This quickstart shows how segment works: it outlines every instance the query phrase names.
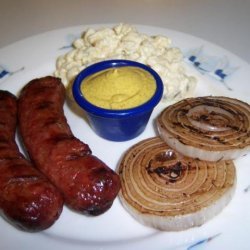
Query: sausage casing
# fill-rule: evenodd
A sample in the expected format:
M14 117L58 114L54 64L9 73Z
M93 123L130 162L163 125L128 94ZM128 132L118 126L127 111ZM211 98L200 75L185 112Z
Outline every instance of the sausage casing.
M20 131L25 145L30 157L36 165L61 191L64 195L66 204L71 208L79 212L94 215L101 214L110 208L120 188L120 183L119 176L104 163L99 159L93 155L88 145L82 142L73 135L65 117L63 107L65 99L65 89L59 78L48 76L42 78L31 80L22 90L19 99L18 112Z
M5 218L17 227L27 231L38 231L43 230L49 227L57 220L61 213L63 206L63 199L61 194L55 186L51 184L47 178L39 171L33 167L31 163L21 154L15 141L15 137L17 118L17 101L15 96L8 92L0 90L0 209Z

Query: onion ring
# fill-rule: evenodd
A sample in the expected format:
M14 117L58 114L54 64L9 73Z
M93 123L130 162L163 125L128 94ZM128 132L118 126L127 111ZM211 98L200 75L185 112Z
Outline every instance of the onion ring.
M182 154L190 157L197 158L208 161L213 161L235 159L247 153L250 149L250 105L239 100L227 97L219 97L205 96L207 97L188 98L167 107L157 118L157 126L159 133L162 138L168 145Z
M226 161L212 162L202 161L183 156L171 148L159 137L154 137L142 141L136 144L127 151L122 160L118 169L121 181L121 190L119 196L124 206L132 216L142 224L162 230L167 231L178 231L201 225L219 213L228 204L232 197L236 186L236 171L233 161Z

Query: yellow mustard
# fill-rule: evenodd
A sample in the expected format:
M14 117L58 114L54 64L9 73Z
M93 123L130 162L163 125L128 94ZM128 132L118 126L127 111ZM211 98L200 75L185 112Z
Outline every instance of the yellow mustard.
M144 103L150 99L154 94L156 89L156 85L155 80L152 75L148 72L140 68L136 67L122 67L112 68L98 72L86 78L81 86L81 90L85 98L91 103L96 106L107 109L126 109L138 106Z

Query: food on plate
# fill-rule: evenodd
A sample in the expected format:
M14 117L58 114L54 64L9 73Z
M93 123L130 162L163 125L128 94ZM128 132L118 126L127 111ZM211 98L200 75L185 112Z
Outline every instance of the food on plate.
M55 76L61 78L63 83L71 89L71 85L79 72L91 64L101 61L111 59L126 59L136 61L147 65L151 67L159 74L163 81L164 85L164 91L163 100L171 101L181 99L192 94L196 84L196 80L193 76L189 76L186 72L183 61L183 56L179 48L173 47L171 45L171 40L167 37L159 35L151 36L138 32L135 27L127 24L120 24L113 27L96 29L89 28L83 33L82 37L74 41L72 50L65 54L58 57L56 64Z
M109 109L126 109L138 106L144 103L150 99L154 94L156 89L156 85L154 77L148 72L138 67L133 67L117 67L106 69L91 75L84 79L81 88L82 93L86 100L95 105L102 108Z
M63 207L63 199L60 192L36 169L32 165L20 152L15 141L15 135L17 119L17 98L9 92L7 91L0 90L0 209L4 217L14 225L19 228L26 231L41 231L53 225L60 215Z
M157 125L160 135L169 146L187 156L197 158L204 160L213 161L235 159L246 154L250 149L250 105L242 101L228 97L216 96L204 96L206 97L189 98L185 99L166 108L157 118Z
M76 102L84 111L90 125L96 133L98 135L106 139L114 141L124 141L132 139L136 137L143 132L155 107L156 107L162 98L163 90L163 84L161 79L157 73L151 68L143 64L134 61L126 60L107 60L93 64L79 73L75 79L72 88L72 93ZM153 85L155 85L155 90L151 98L144 103L138 106L126 109L107 109L93 105L88 101L84 97L81 90L81 86L85 84L85 79L103 70L114 68L119 68L121 67L135 67L143 70L150 74L150 78L153 77ZM103 90L104 93L113 92L109 88L108 90ZM120 84L124 86L124 83Z
M68 124L63 110L63 106L65 98L65 89L59 78L48 76L41 78L32 80L23 88L19 97L18 106L18 113L20 132L25 146L31 158L36 165L58 188L64 196L65 202L71 209L85 214L98 215L110 208L120 188L120 183L119 176L104 163L92 154L88 145L82 142L74 136Z
M169 231L178 231L201 225L220 213L229 202L233 196L236 184L236 171L232 161L207 162L183 156L176 151L172 149L159 137L154 137L142 141L136 144L129 149L123 157L118 169L121 180L121 186L120 197L123 205L134 218L143 224L162 230Z

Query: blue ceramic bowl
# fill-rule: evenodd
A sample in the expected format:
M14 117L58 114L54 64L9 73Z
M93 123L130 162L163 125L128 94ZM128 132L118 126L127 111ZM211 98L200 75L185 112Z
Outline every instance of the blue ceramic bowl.
M158 104L162 97L163 91L163 84L161 79L157 73L151 68L143 64L134 61L124 60L107 60L92 65L86 68L78 74L74 81L72 89L73 95L75 100L81 108L85 110L91 127L100 137L113 141L124 141L132 139L136 137L144 131L154 107ZM122 67L125 66L139 67L149 72L154 78L156 82L156 89L155 93L150 100L139 106L130 109L116 110L106 109L95 106L86 100L83 95L80 88L83 80L90 75L109 68Z

